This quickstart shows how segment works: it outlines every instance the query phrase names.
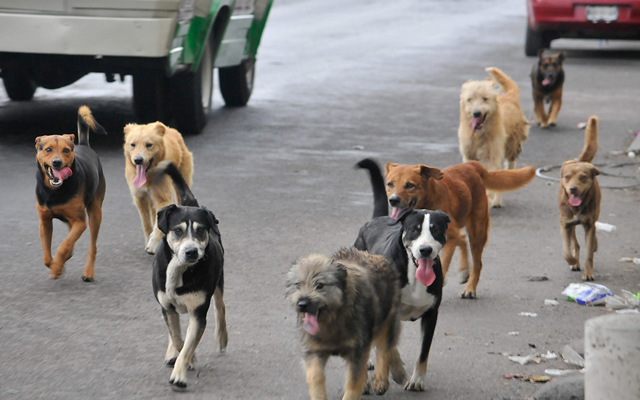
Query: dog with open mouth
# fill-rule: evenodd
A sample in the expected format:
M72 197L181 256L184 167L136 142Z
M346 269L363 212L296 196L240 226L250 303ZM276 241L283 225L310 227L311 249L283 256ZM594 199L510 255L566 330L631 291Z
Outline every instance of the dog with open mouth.
M106 190L106 183L99 157L89 146L89 132L106 135L105 129L96 122L88 106L81 106L78 111L78 144L74 144L75 138L74 134L40 136L35 139L36 157L38 168L36 178L36 205L40 221L40 234L43 251L43 262L50 270L50 277L55 280L62 274L65 263L72 256L75 243L86 229L88 215L90 232L90 243L85 267L82 276L82 281L89 282L94 281L94 267L97 250L97 240L102 218L102 206ZM52 232L54 218L65 222L69 228L69 233L58 248L54 258L51 253Z
M384 186L384 181L380 169L375 161L368 159L363 159L356 166L369 170L374 196L374 210L372 218L360 230L354 245L358 249L385 256L393 264L400 276L401 295L400 320L413 321L420 319L422 334L421 350L416 360L412 376L405 384L404 389L412 391L424 391L428 357L434 334L442 295L444 277L439 255L446 243L446 232L451 219L443 211L415 210L411 208L404 208L392 217L388 217L387 197Z
M543 128L556 126L558 116L562 102L563 85L565 77L563 63L565 56L564 52L549 55L545 55L542 48L538 54L538 59L534 65L530 75L532 83L535 116L537 124ZM545 109L545 102L550 103L548 115Z
M562 165L560 175L561 179L558 196L560 215L561 234L563 245L563 255L573 272L581 270L579 258L580 248L576 235L576 225L582 225L585 231L585 245L586 249L585 268L582 279L588 281L594 281L593 268L594 254L597 250L597 241L595 224L599 217L601 197L601 191L596 177L600 174L598 168L591 163L598 149L598 118L592 115L588 120L585 132L585 143L582 151L578 159L565 161Z
M287 274L286 298L296 312L303 346L303 356L309 393L312 400L327 400L324 369L330 355L338 355L345 359L347 366L347 376L343 400L358 400L365 393L374 392L380 395L389 389L389 373L397 383L403 383L406 375L397 347L400 330L400 321L398 317L400 294L397 272L385 257L358 250L352 247L340 250L332 256L313 254L296 261ZM371 347L376 347L376 364L373 379L368 381L367 365Z
M166 206L173 203L176 196L175 188L169 176L164 176L160 179L154 179L154 175L158 173L156 165L166 160L170 161L177 167L187 184L191 187L193 170L193 157L191 152L187 149L182 136L178 131L159 122L144 125L128 124L124 127L124 136L125 174L129 188L140 216L145 237L145 251L153 255L163 235L157 227L156 218L157 211Z
M460 123L458 133L460 151L464 162L472 160L478 161L489 170L515 169L516 161L522 150L522 145L528 138L530 122L525 118L520 105L520 92L516 83L500 69L492 67L485 70L493 77L482 81L468 80L462 87L460 98ZM491 207L502 207L502 193L489 190L488 194ZM495 82L503 88L502 94L495 87Z

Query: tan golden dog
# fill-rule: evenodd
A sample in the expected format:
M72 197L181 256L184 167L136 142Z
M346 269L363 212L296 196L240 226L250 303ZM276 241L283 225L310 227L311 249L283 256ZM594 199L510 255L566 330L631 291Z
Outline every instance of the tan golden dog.
M489 170L511 169L515 168L517 158L522 150L522 143L527 141L530 123L525 118L519 103L520 95L519 89L516 83L499 69L495 68L486 68L493 78L504 90L504 94L499 94L495 87L494 81L489 78L483 81L476 81L470 80L463 84L460 99L460 124L458 133L461 154L464 162L472 160L478 161ZM488 191L490 205L494 207L502 206L502 193Z
M499 192L515 190L527 185L534 178L535 170L532 166L513 170L489 171L476 161L471 161L466 163L451 166L442 170L424 165L403 165L387 163L385 168L387 185L386 191L392 210L392 217L396 218L402 209L409 208L440 210L449 215L451 219L446 236L447 240L441 254L441 259L444 277L447 272L456 247L460 248L460 262L459 269L464 275L467 285L460 294L463 298L474 298L482 267L482 254L488 238L490 219L486 189ZM470 272L468 262L467 241L462 229L468 234L473 264Z
M155 122L144 125L128 124L124 127L124 135L125 175L136 206L139 212L145 236L146 250L148 254L154 254L157 246L163 236L157 226L156 215L157 211L166 206L175 203L179 204L179 199L174 200L175 190L171 179L163 174L156 177L156 167L162 160L169 160L175 164L190 187L192 183L193 161L192 153L188 150L180 133L176 130L166 126L160 122Z
M588 120L585 132L585 145L578 159L565 161L562 165L561 172L561 179L558 197L560 215L561 235L563 243L563 256L570 266L572 271L580 271L579 255L580 249L576 236L576 225L582 225L585 230L585 242L586 248L585 271L582 276L582 280L593 281L593 262L594 254L597 249L597 241L595 224L599 217L601 196L601 191L596 177L599 173L599 169L590 163L598 150L598 118L592 115Z

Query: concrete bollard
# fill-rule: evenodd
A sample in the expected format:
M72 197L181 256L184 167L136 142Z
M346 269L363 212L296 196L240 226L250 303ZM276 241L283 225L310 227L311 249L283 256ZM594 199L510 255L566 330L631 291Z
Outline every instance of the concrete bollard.
M590 319L585 324L585 400L640 400L640 314L611 314Z

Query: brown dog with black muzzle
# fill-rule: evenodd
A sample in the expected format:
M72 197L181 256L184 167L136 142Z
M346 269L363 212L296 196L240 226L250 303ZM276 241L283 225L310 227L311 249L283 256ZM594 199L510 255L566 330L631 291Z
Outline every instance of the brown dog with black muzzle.
M562 102L562 95L564 79L563 61L566 53L562 52L551 55L544 55L541 49L538 54L538 60L534 66L530 75L532 81L534 108L537 124L543 128L555 126ZM544 102L550 103L548 115L546 112Z
M561 235L563 243L563 256L570 266L572 271L580 271L579 255L580 249L576 236L576 225L582 225L585 230L585 244L586 248L585 271L581 279L588 281L593 281L593 262L594 254L597 249L596 229L595 224L599 217L601 197L601 191L596 178L600 171L591 162L598 150L598 118L592 115L588 120L585 132L585 143L581 155L575 160L568 160L563 163L561 169L561 178L558 199L560 214Z
M75 134L39 136L35 139L36 157L38 165L36 195L36 205L40 220L40 234L43 250L43 262L50 270L50 277L55 280L61 275L65 262L72 256L74 245L86 228L86 218L88 214L91 239L86 264L82 276L83 281L90 282L94 280L94 266L97 249L96 244L102 218L102 205L106 189L106 184L100 161L97 155L89 146L89 131L106 135L106 130L96 122L87 106L81 106L78 112L78 146L74 144ZM51 249L53 222L54 217L64 222L69 226L69 233L59 246L56 255L52 258Z

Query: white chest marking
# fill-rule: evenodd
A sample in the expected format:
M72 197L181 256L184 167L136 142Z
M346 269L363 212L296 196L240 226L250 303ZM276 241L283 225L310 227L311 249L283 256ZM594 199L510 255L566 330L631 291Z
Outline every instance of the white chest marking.
M416 280L414 275L412 283L410 279L410 283L401 290L401 300L400 315L402 320L414 320L419 318L428 310L436 304L436 297L433 295L427 292L426 287ZM415 276L415 267L413 267L413 273Z

